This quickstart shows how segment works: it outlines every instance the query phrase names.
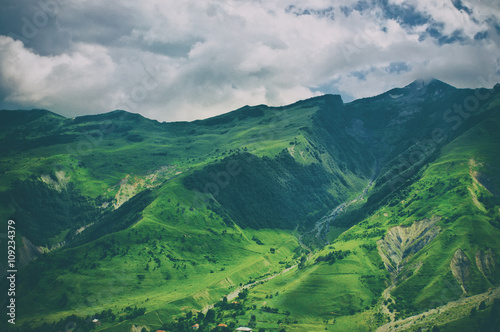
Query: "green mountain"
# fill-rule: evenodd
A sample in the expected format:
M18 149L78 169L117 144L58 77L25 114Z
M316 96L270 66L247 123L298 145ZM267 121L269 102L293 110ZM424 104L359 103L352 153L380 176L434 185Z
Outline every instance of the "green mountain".
M347 331L456 329L487 331L498 324L500 264L500 174L498 164L500 113L500 84L493 89L457 89L438 80L421 81L369 98L343 103L339 96L325 95L282 107L248 106L213 118L189 122L162 123L123 111L68 119L46 110L0 111L0 220L5 230L9 219L16 221L16 324L5 327L14 331L100 330L105 331L190 331L196 323L201 331L232 331L240 325L268 331ZM2 257L7 257L7 246L2 240ZM1 287L9 288L6 277Z

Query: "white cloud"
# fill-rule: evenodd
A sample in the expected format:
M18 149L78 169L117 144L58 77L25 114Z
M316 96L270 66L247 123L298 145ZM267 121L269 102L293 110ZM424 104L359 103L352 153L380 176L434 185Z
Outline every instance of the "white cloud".
M380 8L352 12L347 16L340 10L340 6L353 6L351 1L299 0L270 2L225 0L198 1L190 0L180 2L153 0L140 2L128 0L119 2L91 2L68 3L59 10L56 26L74 36L69 45L67 40L62 52L50 54L39 52L36 43L25 44L0 35L0 103L19 105L26 108L44 107L68 116L99 113L121 108L160 120L190 120L212 116L249 104L282 105L330 91L343 91L347 96L364 97L380 93L392 87L405 85L417 78L432 76L462 87L480 85L474 78L498 71L498 36L491 23L500 17L495 0L482 0L480 4L470 0L462 0L463 4L473 9L472 19L467 13L458 11L450 1L424 0L391 0L395 4L410 4L443 25L443 35L460 29L470 38L468 42L439 45L434 38L419 39L431 23L410 27L393 18L388 18ZM406 63L411 70L392 73L385 69L392 63ZM479 41L473 41L475 33L489 30L489 38ZM334 6L333 15L322 15L320 10ZM363 80L351 73L368 71ZM295 11L285 10L293 4ZM40 36L50 31L41 29Z
M6 99L10 102L17 103L31 107L64 109L68 114L80 112L88 112L89 109L102 107L104 103L101 99L103 91L111 92L109 87L114 85L113 76L115 66L106 49L96 45L79 45L74 53L50 57L38 55L23 47L22 43L9 37L0 36L0 81L10 92Z

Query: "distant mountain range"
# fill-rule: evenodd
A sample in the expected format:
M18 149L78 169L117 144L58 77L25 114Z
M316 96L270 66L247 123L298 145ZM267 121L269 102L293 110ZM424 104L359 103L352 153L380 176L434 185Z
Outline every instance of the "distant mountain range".
M426 331L495 331L500 311L500 169L500 84L491 89L458 89L436 79L416 81L403 88L392 89L380 95L344 103L339 95L324 95L281 107L249 106L202 121L163 123L121 110L69 119L46 110L0 111L0 222L5 230L9 219L16 221L17 323L6 327L9 331L157 331L190 331L198 323L198 331L232 331L243 325L258 331ZM2 257L7 257L7 247L2 240ZM4 276L2 287L9 288Z

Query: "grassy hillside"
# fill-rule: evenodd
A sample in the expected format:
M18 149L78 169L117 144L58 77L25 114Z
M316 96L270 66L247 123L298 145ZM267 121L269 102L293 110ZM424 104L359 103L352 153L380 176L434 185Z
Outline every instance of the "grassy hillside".
M273 158L279 155L288 154L293 157L280 169L303 167L319 170L318 181L330 176L323 191L328 191L331 195L323 194L322 203L314 210L327 209L332 202L354 194L362 188L370 174L370 165L373 161L361 155L352 156L344 152L328 153L318 142L322 139L321 134L310 131L316 113L328 110L330 117L335 117L342 107L340 97L327 96L280 108L248 107L211 119L186 123L161 123L143 118L139 115L118 111L102 115L65 119L47 111L0 112L0 117L16 126L7 126L3 132L0 170L3 198L0 213L4 220L14 216L23 221L20 231L36 245L54 245L46 240L54 237L71 227L83 227L109 207L115 208L140 191L161 185L163 181L185 174L188 170L201 169L206 165L225 168L227 163L222 160L231 155L244 152L259 157ZM37 214L44 220L61 213L55 207L69 209L79 201L78 209L87 211L92 216L86 221L80 218L66 218L66 222L56 219L51 227L42 227L26 216ZM54 207L23 203L20 198L29 190L31 197L27 202L37 202L40 195L49 195L62 202L54 203ZM363 151L366 145L359 137L349 143L354 150ZM362 166L357 169L349 169L341 165L355 162ZM200 190L204 195L206 190L205 183ZM249 223L263 223L254 219ZM264 162L256 167L265 167ZM341 124L336 126L343 130ZM333 146L342 144L335 142Z
M424 167L400 189L390 195L387 204L381 207L368 217L344 232L329 245L309 259L302 269L296 269L252 290L249 301L257 306L255 311L250 311L248 315L255 314L264 328L277 328L276 324L264 324L263 306L277 308L280 313L289 313L281 323L289 331L318 331L322 330L343 331L370 331L387 322L420 313L458 299L485 292L499 286L500 277L498 268L500 251L498 239L500 235L500 201L498 197L500 174L497 169L500 147L500 114L497 107L493 102L487 119L471 128L441 149L434 161ZM379 250L380 243L393 228L407 229L423 220L434 220L438 235L425 245L401 247L402 262L398 274L392 274L386 268ZM462 281L456 278L450 265L457 250L462 250L468 260ZM455 318L462 320L452 325L456 328L469 324L467 314L457 312ZM415 324L414 330L441 325L439 320L430 323ZM491 260L488 267L477 258L487 252ZM419 235L415 232L402 240L409 243ZM486 313L482 319L485 325L489 327ZM278 321L280 315L274 315L274 322ZM277 292L280 296L268 297ZM336 231L333 223L332 233Z
M375 97L343 104L339 96L321 96L283 107L249 106L213 118L191 122L161 123L122 111L68 119L44 110L22 111L0 111L0 214L3 225L10 218L16 220L18 249L30 263L17 273L18 330L77 330L130 331L134 324L138 330L188 331L196 322L204 332L222 323L232 326L248 325L270 331L371 330L472 295L483 294L499 284L500 173L498 169L500 110L498 90L460 90L435 80L426 85L420 82ZM491 95L478 101L476 109L455 113L453 104L466 105L471 96L483 96L486 92ZM451 321L420 322L420 327L451 324ZM343 203L345 207L332 217L321 219ZM465 319L464 310L455 312L456 319ZM101 319L100 328L90 323L93 318ZM494 304L490 300L483 311Z
M18 318L21 323L36 324L54 321L72 314L87 315L110 309L117 315L115 323L131 314L124 309L134 306L147 308L147 312L165 311L164 319L192 308L201 309L235 287L257 277L278 271L298 257L299 245L291 230L308 221L298 217L319 215L344 197L355 194L367 180L362 170L340 170L339 163L348 161L329 154L316 144L320 137L306 128L316 113L327 108L332 118L342 105L340 98L327 96L281 108L248 107L211 119L189 123L160 123L121 111L66 120L47 111L1 112L1 116L16 124L5 129L2 156L3 197L1 210L4 220L15 219L18 225L18 237L24 237L42 251L54 251L39 257L19 274ZM269 214L249 213L263 202L265 187L273 191L272 198L285 214L278 219L279 210L272 216L273 205L268 206ZM247 210L236 212L240 203L220 198L235 196L241 188L248 188L254 194L244 196ZM215 179L198 177L210 173L229 175L227 188ZM196 192L187 184L189 179L197 179L200 188ZM286 177L273 184L270 170ZM16 129L25 134L20 143L12 137ZM295 189L305 189L304 195L297 197ZM218 190L220 194L204 188L207 184ZM351 143L362 147L364 142L360 139ZM370 172L368 159L364 171ZM68 141L53 138L68 136ZM290 229L285 231L269 227Z

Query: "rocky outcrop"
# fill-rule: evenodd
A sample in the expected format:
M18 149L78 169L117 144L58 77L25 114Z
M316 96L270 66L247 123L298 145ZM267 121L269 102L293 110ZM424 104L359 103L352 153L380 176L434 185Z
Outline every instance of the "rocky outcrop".
M135 325L135 324L131 326L130 331L133 332L140 332L147 328L147 326Z
M478 268L484 275L487 279L493 275L496 266L494 256L491 248L486 251L480 251L482 250L477 251L475 256L476 264Z
M52 245L49 247L48 245L44 246L39 246L38 245L37 250L43 254L46 254L57 249L59 249L65 246L67 243L66 241L62 241Z
M457 249L450 263L450 267L454 276L460 285L462 289L465 294L467 293L468 285L470 278L470 267L471 263L469 259L461 249Z
M22 245L18 251L18 263L20 267L26 266L27 265L33 260L40 256L42 253L42 251L33 245L28 239L23 236L21 237Z
M117 192L112 203L114 211L122 205L140 192L146 189L153 188L161 184L166 179L172 177L181 173L182 172L176 172L176 166L163 166L159 169L142 176L138 176L126 175L119 183ZM106 202L107 203L101 207L106 208L110 202Z
M69 182L70 178L64 171L56 171L53 176L47 174L43 175L40 176L41 181L57 191L60 192L64 189L66 189Z
M439 234L439 229L436 225L440 218L435 218L416 221L410 227L398 226L394 227L388 230L387 234L382 239L377 242L378 251L383 261L386 268L391 274L394 281L406 262L411 256L419 251Z

